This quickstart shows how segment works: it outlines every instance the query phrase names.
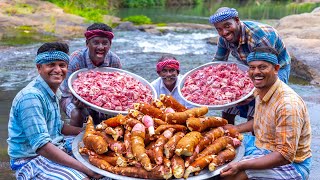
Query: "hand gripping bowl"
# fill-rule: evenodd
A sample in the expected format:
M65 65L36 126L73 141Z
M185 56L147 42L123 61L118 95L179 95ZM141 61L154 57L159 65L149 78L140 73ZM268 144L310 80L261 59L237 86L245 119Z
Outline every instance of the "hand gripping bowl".
M194 106L207 106L209 109L214 110L221 110L232 107L237 106L237 104L245 100L249 97L252 96L255 88L254 88L247 94L243 96L239 99L235 101L226 104L218 105L212 105L198 104L194 102L187 100L183 95L181 91L185 83L187 77L191 75L196 71L208 66L216 66L220 64L236 64L240 70L245 71L249 70L248 66L247 66L243 64L239 64L234 62L220 61L216 61L218 62L213 62L207 63L191 70L184 75L178 85L178 92L179 94L185 101Z
M118 180L145 180L141 178L130 177L116 174L115 174L99 168L95 166L90 163L87 155L81 155L79 152L79 148L84 146L82 139L84 134L84 131L82 132L76 136L72 143L72 152L75 158L87 167L93 171L106 177L107 177ZM227 166L227 164L220 166L218 166L216 170L212 171L212 172L208 170L208 168L203 169L198 175L194 176L188 176L187 180L191 180L208 179L215 176L219 175L221 170ZM242 142L241 145L237 148L236 149L236 157L230 162L237 162L241 160L244 155L245 151L245 148ZM171 179L174 180L184 180L186 179L181 178L179 179Z
M73 95L83 103L93 109L99 112L110 115L114 115L121 114L125 115L129 112L125 111L121 111L106 109L99 106L93 104L87 101L80 96L76 93L72 86L72 85L76 78L77 79L78 74L82 72L94 71L105 72L119 72L127 74L131 76L135 79L139 81L150 89L152 93L152 98L155 99L157 98L157 94L155 89L154 88L148 81L141 77L135 74L121 69L106 67L98 67L100 68L88 69L81 69L71 74L71 75L68 80L68 85L69 89Z

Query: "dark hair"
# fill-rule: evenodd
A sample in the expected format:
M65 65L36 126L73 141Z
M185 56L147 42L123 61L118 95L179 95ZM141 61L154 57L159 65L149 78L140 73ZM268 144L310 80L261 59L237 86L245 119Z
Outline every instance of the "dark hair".
M279 54L276 50L275 48L267 46L263 46L259 47L255 47L253 50L253 52L257 52L270 53L275 55L278 56Z
M157 63L162 62L169 59L173 59L178 61L175 57L171 56L162 56L162 57L158 59Z
M45 43L41 46L40 47L37 51L37 55L44 52L49 51L61 51L66 53L67 55L69 52L69 48L68 44L60 42L48 42L50 43Z
M87 31L92 30L96 30L97 29L105 31L109 31L112 32L112 28L109 26L103 23L95 23L91 25L87 28Z

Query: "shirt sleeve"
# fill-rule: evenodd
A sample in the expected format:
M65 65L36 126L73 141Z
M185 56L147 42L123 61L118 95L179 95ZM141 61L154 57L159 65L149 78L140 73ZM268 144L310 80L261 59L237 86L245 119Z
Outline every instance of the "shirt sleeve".
M299 138L301 134L302 124L303 124L303 120L300 113L299 112L300 107L295 105L298 104L291 99L290 101L286 103L282 103L279 108L277 114L280 114L279 115L276 120L277 125L276 128L276 151L277 151L286 159L291 162L293 162L298 146Z
M214 56L213 61L227 61L229 56L230 52L229 48L227 48L226 44L222 37L219 37L217 48L216 54Z
M17 110L17 114L19 115L21 122L22 127L25 131L24 132L33 150L35 151L39 148L52 141L49 134L47 127L47 124L43 113L43 109L45 108L41 102L41 97L35 94L33 94L29 93L29 94L24 95L20 102L18 107Z
M110 53L108 53L108 55L110 59L110 67L122 69L122 65L119 57L114 53L110 51Z

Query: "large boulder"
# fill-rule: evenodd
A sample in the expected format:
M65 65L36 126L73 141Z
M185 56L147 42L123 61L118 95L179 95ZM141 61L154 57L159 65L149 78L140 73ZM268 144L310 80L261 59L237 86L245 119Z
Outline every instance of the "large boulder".
M320 45L320 13L317 9L311 13L305 13L297 15L292 15L281 18L276 28L283 39L292 57L292 66L291 64L292 73L307 80L312 84L320 85Z

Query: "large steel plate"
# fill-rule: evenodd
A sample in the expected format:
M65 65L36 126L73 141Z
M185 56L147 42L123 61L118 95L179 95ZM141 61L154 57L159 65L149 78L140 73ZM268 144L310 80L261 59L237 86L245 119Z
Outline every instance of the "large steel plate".
M82 102L91 108L99 112L111 115L114 115L121 114L125 115L129 112L127 111L119 111L107 109L101 107L93 104L87 101L80 96L76 93L72 86L72 84L77 77L79 73L84 72L92 71L107 72L118 72L125 73L131 76L142 83L142 84L146 86L151 90L152 94L152 98L155 99L157 98L157 94L156 91L152 85L145 79L135 74L122 69L106 67L98 67L100 68L88 69L86 68L78 70L71 74L68 80L68 85L69 89L74 96Z
M207 106L209 109L214 110L221 110L232 107L237 106L237 104L245 100L249 97L252 96L255 88L252 89L249 93L237 100L226 104L220 105L208 105L198 104L194 102L187 100L183 95L181 91L181 90L183 87L187 77L194 73L196 71L205 67L210 66L216 66L220 64L236 64L239 68L239 69L243 71L247 71L248 70L248 66L246 66L246 65L233 62L221 61L218 61L214 62L210 62L195 68L191 70L185 74L184 75L178 85L178 92L179 94L182 98L183 99L190 104L197 107L202 106Z
M81 155L79 152L79 147L83 147L84 145L82 139L84 132L82 132L76 136L72 144L72 151L75 158L85 165L87 167L93 171L106 177L107 177L118 180L118 179L125 180L144 180L140 178L129 177L115 174L114 174L107 171L101 169L91 164L90 163L87 155ZM206 179L219 175L221 170L227 166L227 164L224 165L219 167L214 171L210 172L207 168L203 170L196 176L189 176L188 180L195 180ZM237 154L236 155L235 159L234 159L230 162L236 162L240 161L242 157L243 157L245 152L245 148L243 144L241 144L241 146L236 149ZM174 179L177 180L185 180L182 178L178 179Z

